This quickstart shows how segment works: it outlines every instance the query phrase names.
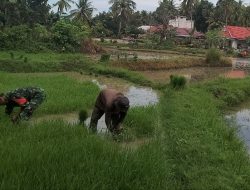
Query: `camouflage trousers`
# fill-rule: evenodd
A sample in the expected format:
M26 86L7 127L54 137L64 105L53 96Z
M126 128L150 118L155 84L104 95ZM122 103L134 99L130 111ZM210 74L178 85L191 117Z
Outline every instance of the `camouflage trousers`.
M38 107L46 98L46 96L43 89L38 88L29 102L28 101L22 109L21 113L19 114L20 118L20 119L29 120L33 113Z

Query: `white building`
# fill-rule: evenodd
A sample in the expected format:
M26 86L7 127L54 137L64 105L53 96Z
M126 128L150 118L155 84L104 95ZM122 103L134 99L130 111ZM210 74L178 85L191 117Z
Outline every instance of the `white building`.
M171 19L169 22L169 25L172 25L173 27L180 28L192 29L194 26L194 21L188 20L186 19L188 18L181 16L176 17L175 19Z

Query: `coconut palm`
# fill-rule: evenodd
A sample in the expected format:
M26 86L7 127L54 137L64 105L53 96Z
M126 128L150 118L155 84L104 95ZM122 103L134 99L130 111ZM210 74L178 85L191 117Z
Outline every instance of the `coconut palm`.
M109 0L109 4L112 4L111 9L114 14L115 17L119 20L118 35L119 37L121 33L121 29L122 25L128 21L129 15L130 17L136 8L136 3L134 1L130 0Z
M157 19L163 26L162 30L160 31L161 37L160 42L161 42L168 37L166 36L171 36L176 32L169 27L169 23L170 19L176 16L178 12L174 4L174 1L172 0L164 0L161 2L159 2L159 6L155 11Z
M58 13L61 15L64 11L64 10L68 11L71 7L70 3L74 3L72 4L76 3L72 0L60 0L56 2L53 6L58 6Z
M181 4L182 11L190 17L191 21L193 20L193 14L195 7L199 2L199 0L183 0L183 2ZM192 28L194 27L192 26L191 26Z
M88 0L80 0L78 1L80 2L76 3L77 9L70 11L70 17L74 17L72 18L83 21L87 21L87 22L91 28L91 25L92 27L91 20L92 14L94 9L95 11L95 8L93 8L92 4L93 3Z

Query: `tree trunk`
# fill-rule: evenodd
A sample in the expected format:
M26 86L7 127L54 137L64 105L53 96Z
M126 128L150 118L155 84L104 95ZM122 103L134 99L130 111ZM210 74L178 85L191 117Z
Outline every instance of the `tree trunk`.
M118 38L122 37L121 36L121 31L122 23L121 19L119 23L118 34Z

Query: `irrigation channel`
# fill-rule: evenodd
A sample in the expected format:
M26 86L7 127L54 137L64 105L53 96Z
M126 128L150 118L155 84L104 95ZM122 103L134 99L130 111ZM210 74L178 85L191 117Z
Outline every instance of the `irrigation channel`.
M156 71L146 71L142 72L146 77L156 82L160 82L165 83L169 81L169 76L172 74L182 75L192 82L212 79L221 76L232 78L243 78L249 74L250 68L250 59L233 59L233 67L231 68L200 67L179 69L172 70ZM96 84L100 89L109 88L113 88L118 90L122 92L129 98L131 107L156 105L159 100L157 92L150 88L136 86L132 83L130 83L121 79L117 79L106 77L91 75L87 75L71 72L69 72L64 74L79 81L79 82L89 80ZM250 153L250 101L249 104L249 108L239 111L231 115L226 116L227 119L233 119L239 127L239 135L246 143L248 147ZM71 125L79 123L78 113L70 113L55 115L50 115L38 118L36 118L34 122L46 121L51 120L62 120L66 122ZM103 132L107 131L107 130L103 116L98 123L98 131ZM90 117L84 122L88 126L90 121Z
M227 113L225 117L227 122L230 127L234 127L236 129L238 137L245 143L247 149L249 154L250 154L250 100L248 100L248 101L238 107L236 107L231 110Z
M159 102L159 98L157 92L151 88L145 87L136 86L133 84L125 81L121 79L117 79L99 76L90 75L84 75L77 73L64 73L65 75L75 79L80 82L83 81L89 80L96 85L101 89L109 88L113 88L118 90L122 92L126 96L127 96L130 101L130 108L136 107L140 107L151 106L155 105ZM58 114L52 115L48 115L40 117L34 119L32 123L35 123L45 121L62 120L66 123L73 126L79 123L79 116L77 111L73 113ZM107 129L105 122L105 118L104 116L98 121L98 125L97 128L99 133L104 133L108 130ZM89 126L90 121L90 117L86 119L85 124L87 126Z

